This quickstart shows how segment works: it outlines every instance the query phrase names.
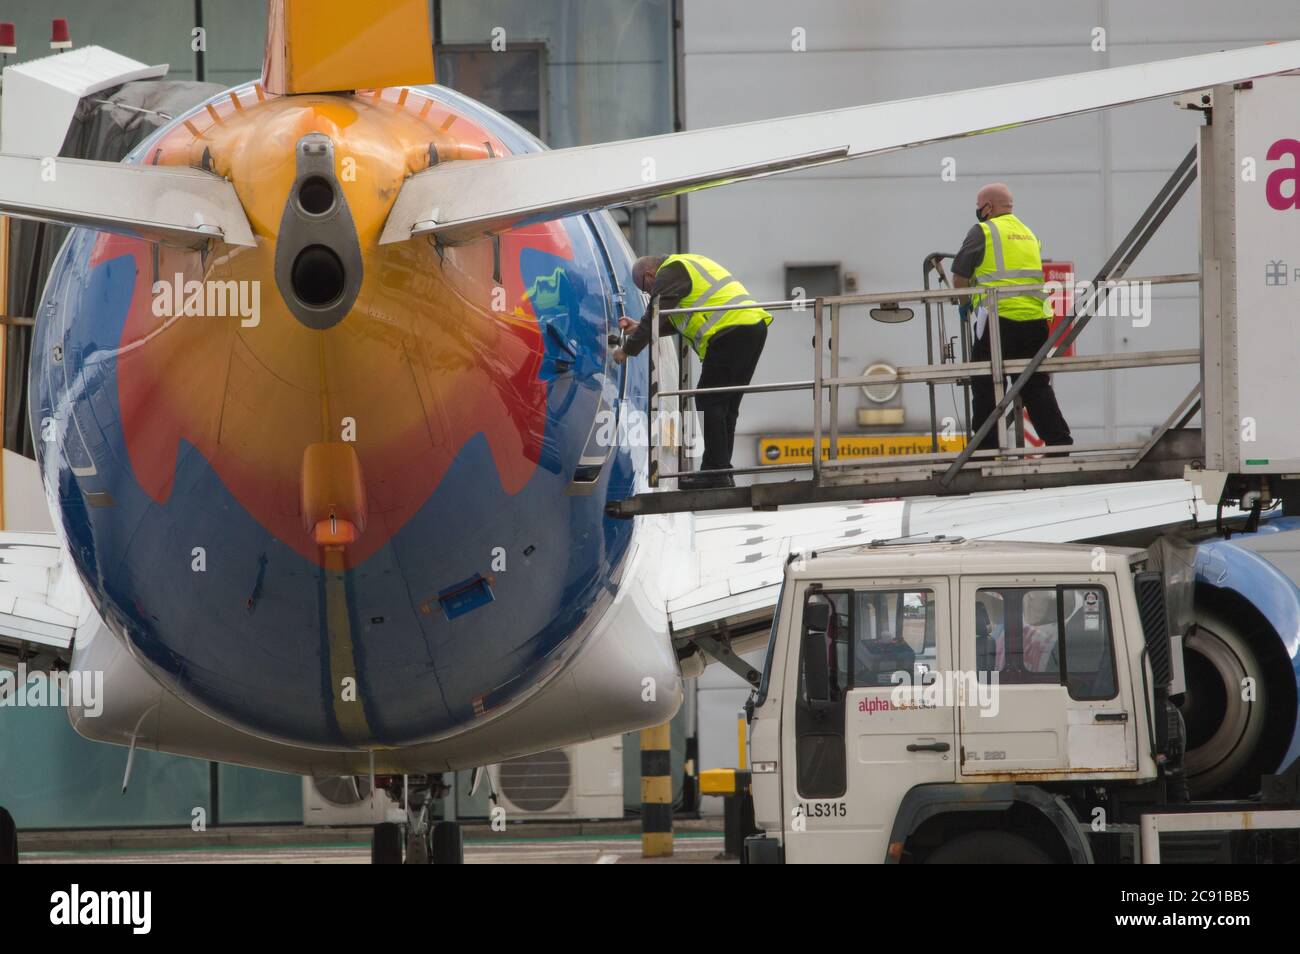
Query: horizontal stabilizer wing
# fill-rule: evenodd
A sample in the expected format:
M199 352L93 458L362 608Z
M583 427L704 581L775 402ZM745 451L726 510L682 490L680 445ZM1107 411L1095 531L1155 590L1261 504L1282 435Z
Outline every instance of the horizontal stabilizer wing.
M524 224L669 196L700 188L971 135L981 134L1114 106L1145 101L1300 69L1300 40L783 118L495 159L450 161L410 177L402 187L380 240L381 245L429 234L449 243L465 242Z
M735 152L736 164L721 168L715 160L692 170L692 163L680 160L681 145L675 142L670 150L678 160L670 168L683 170L670 178L609 176L609 190L598 193L556 180L549 198L538 194L534 204L508 208L500 201L479 204L487 211L449 207L441 199L461 187L497 189L510 181L513 174L528 177L551 174L529 162L563 156L575 175L585 175L592 159L577 154L587 149L624 150L618 157L608 156L608 161L627 163L659 160L646 146L633 150L633 145L670 140L670 136L491 160L465 160L435 167L405 181L380 238L381 245L430 234L449 244L470 241L523 224L630 204L849 158L847 145L811 152L746 162ZM567 177L572 172L557 167L556 174ZM501 168L515 161L527 164L520 167ZM469 182L456 185L457 173ZM628 156L629 149L642 159Z
M255 245L252 230L233 186L226 179L201 170L177 166L147 166L65 158L0 155L0 212L15 216L124 234L166 243L197 247L214 238L239 247Z
M867 544L873 540L907 536L920 539L941 534L959 538L1067 543L1185 524L1194 519L1213 522L1216 507L1197 497L1194 487L1182 479L1136 483L980 494L970 496L820 505L769 512L725 512L697 515L694 522L698 565L697 578L667 600L666 608L676 647L683 656L700 635L724 638L735 655L765 648L788 556L795 552L825 552Z

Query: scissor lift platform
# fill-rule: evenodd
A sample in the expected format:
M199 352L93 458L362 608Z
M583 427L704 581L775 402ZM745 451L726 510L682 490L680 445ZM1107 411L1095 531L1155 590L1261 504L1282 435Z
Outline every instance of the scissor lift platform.
M665 489L649 491L609 504L609 515L628 518L643 515L728 509L770 510L784 506L841 501L952 495L999 491L1066 487L1079 485L1177 479L1200 467L1202 450L1201 432L1195 428L1167 432L1140 460L1102 460L1080 453L1078 457L1024 462L973 460L946 483L941 480L942 469L923 474L917 466L873 468L861 461L858 468L844 470L830 479L817 480L808 476L727 488L688 490ZM956 454L937 455L952 460Z
M1178 478L1204 465L1202 431L1186 427L1200 408L1199 381L1149 437L1139 441L1028 447L1024 439L1019 394L1032 373L1066 373L1201 364L1200 349L1084 356L1061 354L1097 310L1121 270L1108 263L1108 282L1097 283L1098 292L1060 323L1035 357L1003 360L996 316L999 295L1052 294L1052 283L1004 288L938 289L762 303L770 311L812 311L815 375L809 380L708 389L689 388L687 375L678 372L680 388L661 389L659 370L687 369L690 357L681 343L675 351L653 334L653 352L661 357L651 378L650 420L680 420L683 401L705 392L760 393L805 391L813 394L811 462L735 469L728 475L763 475L764 479L751 485L709 489L678 489L678 475L688 472L681 424L650 426L650 489L610 505L607 512L616 517L729 508L772 509L781 506L834 501L944 495ZM884 384L925 384L930 391L930 453L878 458L838 458L840 391ZM892 314L913 301L923 304L931 363L855 377L841 376L839 342L846 309L868 307ZM968 322L961 327L962 355L934 363L930 306L978 293L988 300L991 360L982 362L968 360L972 342ZM934 388L946 384L966 385L978 374L992 375L996 407L957 451L942 451ZM1183 273L1135 280L1151 285L1199 283L1200 275ZM996 449L976 450L987 436L995 438ZM1010 388L1003 385L1006 374L1018 376ZM657 330L659 311L652 309L653 327ZM679 309L662 314L688 313L702 309Z
M652 302L652 370L648 406L649 488L607 507L617 517L728 508L765 509L816 502L961 494L1188 477L1210 503L1240 502L1247 510L1277 499L1300 508L1300 431L1294 415L1300 400L1300 339L1295 332L1296 294L1300 292L1300 267L1291 275L1279 255L1300 246L1300 200L1294 197L1295 162L1287 148L1300 122L1300 72L1220 87L1178 100L1175 105L1204 114L1197 141L1099 271L1064 312L1044 345L1029 359L1004 358L997 317L998 299L1032 293L1046 300L1062 289L1054 284L944 288L943 252L925 257L923 290L759 303L770 312L812 312L814 353L812 379L713 389L712 393L804 392L811 396L811 461L734 470L732 476L760 475L756 484L719 489L679 490L677 475L689 472L680 411L702 390L690 387L685 342L658 341L658 307ZM1150 434L1139 441L1025 448L1019 394L1033 373L1061 374L1170 366L1196 366L1197 381ZM1198 348L1074 356L1070 345L1122 284L1194 286L1199 298ZM839 460L840 395L844 388L912 384L929 388L930 454ZM878 321L896 322L918 304L924 311L928 363L854 378L840 372L841 324L861 319L864 305ZM1199 257L1197 272L1130 279L1130 267L1185 194L1199 178ZM935 396L938 386L968 386L975 376L992 377L995 407L982 422L972 419L960 452L941 439ZM980 295L987 310L990 360L971 361L972 323L963 317L950 340L943 307L974 295ZM938 274L941 287L930 287L930 273ZM963 436L948 425L943 438ZM682 314L709 309L695 308L661 312Z

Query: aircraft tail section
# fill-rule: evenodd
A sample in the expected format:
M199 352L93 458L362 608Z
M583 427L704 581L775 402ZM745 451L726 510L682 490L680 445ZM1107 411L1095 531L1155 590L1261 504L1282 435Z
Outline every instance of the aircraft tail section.
M350 0L271 0L262 86L272 94L285 95L429 84L434 81L431 28L426 0L376 0L364 5Z

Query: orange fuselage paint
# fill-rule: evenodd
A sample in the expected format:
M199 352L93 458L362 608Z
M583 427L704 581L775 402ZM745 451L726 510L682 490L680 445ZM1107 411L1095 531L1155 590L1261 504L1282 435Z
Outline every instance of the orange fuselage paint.
M427 166L431 142L442 155L509 154L507 146L471 120L413 90L362 91L354 94L271 97L259 88L244 88L173 128L141 161L207 167L232 180L257 238L256 248L233 248L216 242L206 253L160 247L120 236L100 236L93 259L101 261L129 254L137 263L137 281L118 352L118 388L126 446L137 481L156 502L169 499L182 440L203 455L235 498L262 526L319 566L323 555L301 504L304 454L311 445L347 441L355 447L367 501L365 530L347 547L346 562L354 567L378 550L429 498L465 443L481 432L488 442L503 490L514 495L528 482L538 462L546 420L546 385L538 377L543 347L518 264L523 247L571 258L569 238L560 223L540 224L501 236L500 291L496 291L492 241L440 249L425 239L378 247L377 240L403 179ZM289 310L275 282L276 234L295 174L295 144L308 133L323 133L334 142L335 170L358 234L365 273L360 294L345 320L324 331L307 328ZM180 281L259 283L260 315L249 318L155 314L153 283L171 284Z

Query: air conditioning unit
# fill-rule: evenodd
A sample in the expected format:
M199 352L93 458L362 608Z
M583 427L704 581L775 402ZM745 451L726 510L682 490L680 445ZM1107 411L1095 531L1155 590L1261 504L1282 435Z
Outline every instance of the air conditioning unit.
M622 818L624 814L623 787L622 736L607 738L508 761L491 767L490 771L499 806L505 810L507 821L547 818L552 819L607 819Z
M336 826L369 826L388 821L405 821L405 813L400 803L392 799L386 791L380 789L371 797L370 780L368 776L333 776L318 778L304 776L303 781L303 825Z

